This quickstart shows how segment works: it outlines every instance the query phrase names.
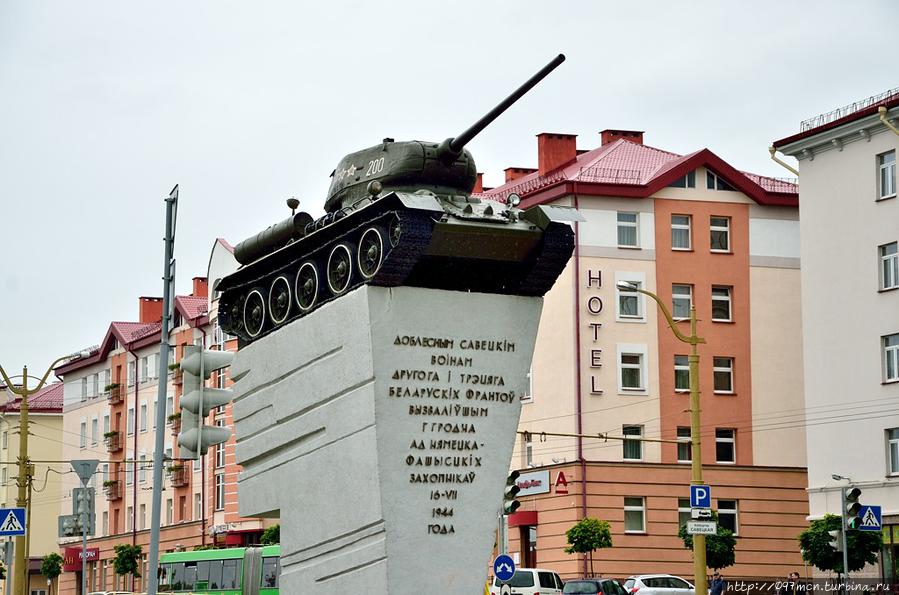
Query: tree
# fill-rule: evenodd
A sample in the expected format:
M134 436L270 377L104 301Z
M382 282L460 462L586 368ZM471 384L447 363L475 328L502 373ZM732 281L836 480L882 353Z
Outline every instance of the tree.
M580 520L566 532L567 539L570 546L564 549L566 553L589 553L591 575L595 575L593 567L593 550L612 547L612 541L609 523L605 521L589 517Z
M41 574L45 576L51 581L55 580L62 572L63 558L57 552L51 552L43 558L41 566Z
M115 556L113 560L113 564L115 573L122 576L130 574L134 577L140 577L140 561L142 554L142 549L140 545L121 544L114 546Z
M260 539L260 545L271 545L280 543L280 524L276 524L264 530Z
M809 527L800 534L798 539L802 550L803 559L822 571L832 571L843 575L843 554L830 546L831 537L829 531L842 529L842 520L840 516L827 514L821 519L812 521ZM875 564L877 560L877 553L882 549L882 535L880 531L869 531L849 530L847 536L849 572L861 570L866 564Z
M712 510L712 520L717 524L717 534L706 536L706 566L716 570L732 566L735 562L735 553L736 539L731 531L718 523L718 514ZM687 533L687 525L685 524L679 528L678 535L683 541L686 549L693 550L693 536Z

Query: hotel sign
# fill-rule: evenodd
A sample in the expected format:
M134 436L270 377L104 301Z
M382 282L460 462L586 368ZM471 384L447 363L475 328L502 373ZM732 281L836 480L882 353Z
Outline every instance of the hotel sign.
M521 489L517 496L526 496L546 493L550 493L550 478L548 470L525 473L521 474L515 484Z

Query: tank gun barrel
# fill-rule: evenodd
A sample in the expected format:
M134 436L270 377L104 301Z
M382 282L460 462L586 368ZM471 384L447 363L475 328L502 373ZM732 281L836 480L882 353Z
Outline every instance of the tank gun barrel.
M459 155L466 144L513 104L536 85L566 59L563 53L557 56L501 102L469 128L456 137L448 139L441 144L439 152L454 159Z
M300 212L272 226L250 238L243 240L235 246L234 253L235 259L240 263L246 265L272 252L293 240L302 238L305 234L306 225L312 221L312 217L308 213Z

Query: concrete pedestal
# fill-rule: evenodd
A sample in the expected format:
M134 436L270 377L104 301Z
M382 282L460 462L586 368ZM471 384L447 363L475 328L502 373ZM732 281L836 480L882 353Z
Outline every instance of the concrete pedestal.
M364 286L239 351L231 368L235 383L234 414L238 461L244 469L239 481L240 514L246 516L281 516L281 590L285 593L329 594L334 593L471 595L482 592L520 413L520 396L525 392L543 298L466 293L406 287L390 288Z

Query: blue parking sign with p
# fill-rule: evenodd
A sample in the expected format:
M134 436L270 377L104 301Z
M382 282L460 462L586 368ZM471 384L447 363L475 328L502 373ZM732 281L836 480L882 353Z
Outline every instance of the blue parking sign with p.
M706 485L690 485L690 504L691 508L711 508L711 493L710 486Z

